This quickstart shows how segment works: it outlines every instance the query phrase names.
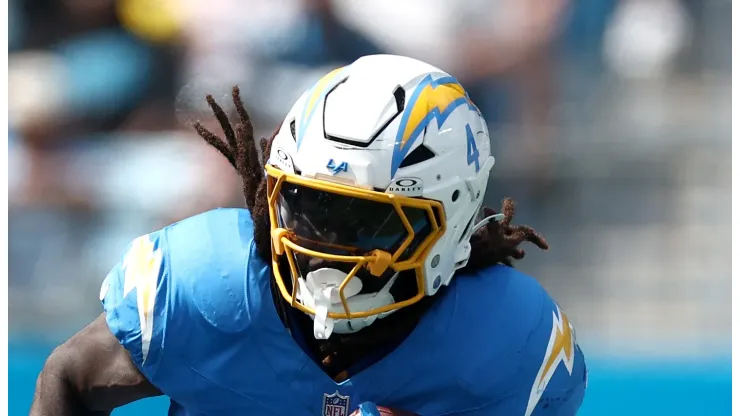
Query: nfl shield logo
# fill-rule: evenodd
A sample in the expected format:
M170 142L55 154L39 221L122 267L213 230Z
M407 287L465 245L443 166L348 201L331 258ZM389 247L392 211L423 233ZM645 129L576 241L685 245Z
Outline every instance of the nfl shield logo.
M323 409L323 416L347 416L349 413L349 397L340 395L338 391L330 395L325 393L324 392Z

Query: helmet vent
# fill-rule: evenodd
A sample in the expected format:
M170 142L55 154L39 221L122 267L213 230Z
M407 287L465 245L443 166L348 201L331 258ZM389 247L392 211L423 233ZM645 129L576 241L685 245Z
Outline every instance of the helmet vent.
M435 153L423 144L422 144L412 151L405 157L398 168L402 168L414 165L425 161L435 157Z
M294 118L290 123L289 125L291 134L293 139L296 140L296 122Z
M405 90L400 86L394 90L393 94L395 99L398 114L402 112L405 106Z

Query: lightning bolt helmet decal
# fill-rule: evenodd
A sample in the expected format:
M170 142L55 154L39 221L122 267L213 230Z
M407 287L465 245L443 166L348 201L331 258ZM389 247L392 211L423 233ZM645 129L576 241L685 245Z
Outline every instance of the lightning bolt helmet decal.
M424 131L427 126L432 120L436 118L438 129L442 126L453 111L461 105L466 104L471 110L478 111L463 88L454 77L449 76L433 79L431 74L425 77L414 90L403 113L394 146L391 168L391 177L393 177L415 141Z

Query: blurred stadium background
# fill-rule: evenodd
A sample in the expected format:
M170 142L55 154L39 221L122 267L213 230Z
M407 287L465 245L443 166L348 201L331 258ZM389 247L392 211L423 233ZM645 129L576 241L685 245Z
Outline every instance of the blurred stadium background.
M487 198L495 206L504 195L519 200L518 221L536 226L549 240L553 249L543 254L534 250L518 267L538 277L568 311L590 363L589 389L582 415L721 415L730 413L731 125L731 1L723 0L273 0L10 0L9 57L9 283L10 297L9 394L11 415L28 414L36 377L49 350L99 314L99 285L129 239L215 206L241 206L238 179L225 162L187 127L196 118L212 123L203 97L209 92L226 103L232 84L239 84L260 132L268 135L301 92L327 70L369 53L400 53L427 60L455 74L487 115L497 159ZM114 414L165 414L166 400L153 399L119 410Z

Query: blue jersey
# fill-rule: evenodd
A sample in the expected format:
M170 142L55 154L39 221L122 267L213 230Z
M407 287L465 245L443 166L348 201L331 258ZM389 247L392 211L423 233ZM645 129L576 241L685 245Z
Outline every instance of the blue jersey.
M535 280L511 268L499 265L471 274L459 274L401 344L383 358L341 383L335 382L303 351L285 328L277 312L270 287L270 267L257 255L253 238L253 225L248 211L240 209L220 209L199 215L134 240L121 260L108 275L100 292L109 327L144 375L171 400L170 415L347 415L363 401L426 415L574 415L585 395L586 373L584 359L566 315Z

